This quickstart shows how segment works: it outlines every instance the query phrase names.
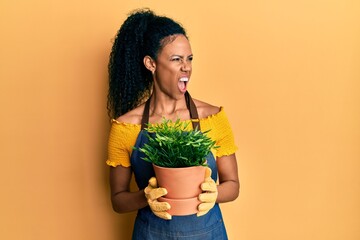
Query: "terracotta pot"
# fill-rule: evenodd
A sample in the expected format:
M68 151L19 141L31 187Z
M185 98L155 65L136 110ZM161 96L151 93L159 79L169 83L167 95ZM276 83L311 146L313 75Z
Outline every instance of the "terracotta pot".
M158 200L161 202L167 202L171 205L171 209L167 211L170 215L175 216L183 216L187 215L196 214L198 211L198 206L200 202L197 197L186 199L171 199L163 197L160 197Z
M169 168L161 167L153 165L158 184L159 187L163 187L167 189L168 193L165 198L176 199L187 199L197 197L202 191L200 185L204 182L205 172L205 167L201 166L188 167L182 168Z

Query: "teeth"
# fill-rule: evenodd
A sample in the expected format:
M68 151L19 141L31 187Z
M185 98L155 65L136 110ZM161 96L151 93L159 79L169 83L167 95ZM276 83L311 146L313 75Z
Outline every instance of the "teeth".
M184 82L188 82L189 80L190 79L186 77L182 77L181 79L180 77L180 81Z

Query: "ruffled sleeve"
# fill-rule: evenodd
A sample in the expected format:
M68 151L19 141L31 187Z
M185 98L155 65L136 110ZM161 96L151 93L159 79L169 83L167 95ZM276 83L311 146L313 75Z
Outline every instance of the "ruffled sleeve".
M135 144L138 135L140 131L140 125L122 123L112 119L112 123L108 143L108 158L106 162L109 166L115 167L120 165L126 167L130 167L130 157L132 152L132 148Z
M216 141L216 146L220 146L216 150L215 156L218 157L234 154L237 149L237 145L236 147L234 140L234 136L230 124L226 115L223 107L221 107L219 112L207 118L200 120L200 123L202 131L211 130L207 133L209 137Z

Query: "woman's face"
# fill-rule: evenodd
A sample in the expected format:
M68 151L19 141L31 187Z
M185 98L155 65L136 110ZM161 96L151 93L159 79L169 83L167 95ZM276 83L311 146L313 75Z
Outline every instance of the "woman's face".
M193 57L190 44L187 38L183 35L176 35L174 40L166 44L159 53L156 61L155 62L154 83L155 91L160 91L173 98L178 99L186 92L188 82L189 82L192 70L192 61Z

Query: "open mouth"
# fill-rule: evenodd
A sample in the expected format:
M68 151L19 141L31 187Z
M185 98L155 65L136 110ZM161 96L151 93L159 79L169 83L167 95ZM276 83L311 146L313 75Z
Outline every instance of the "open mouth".
M181 78L180 78L178 83L179 89L182 93L185 93L187 89L187 84L189 80L189 78L187 77L183 77Z

